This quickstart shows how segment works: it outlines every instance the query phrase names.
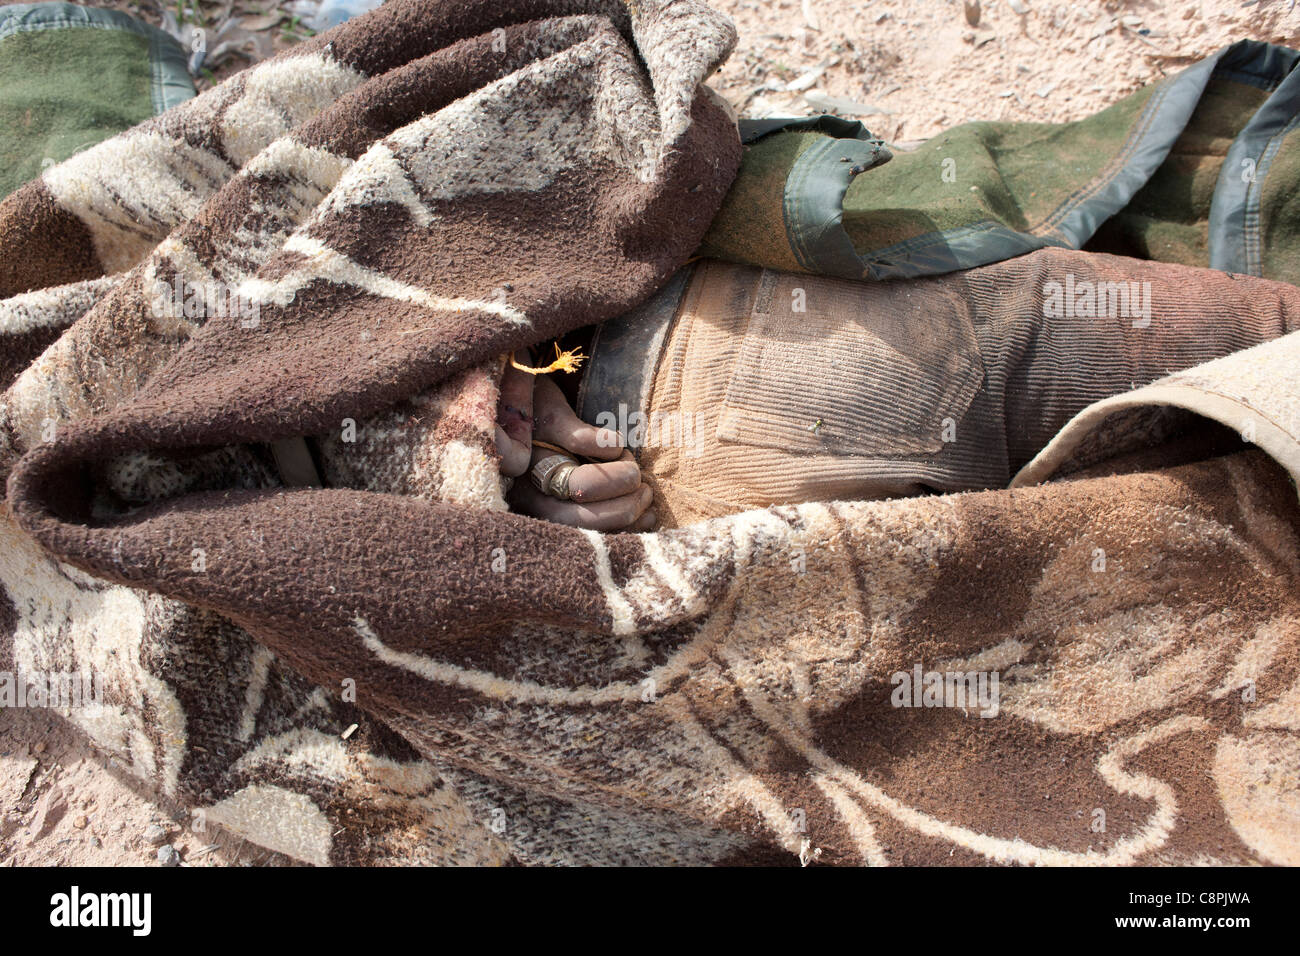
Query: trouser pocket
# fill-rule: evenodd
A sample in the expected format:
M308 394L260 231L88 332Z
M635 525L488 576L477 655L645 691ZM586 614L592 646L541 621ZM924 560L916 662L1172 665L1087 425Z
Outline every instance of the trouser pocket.
M920 281L872 283L753 269L749 318L719 414L716 436L720 441L806 454L876 457L939 453L967 411L985 376L970 309L961 292L961 284Z

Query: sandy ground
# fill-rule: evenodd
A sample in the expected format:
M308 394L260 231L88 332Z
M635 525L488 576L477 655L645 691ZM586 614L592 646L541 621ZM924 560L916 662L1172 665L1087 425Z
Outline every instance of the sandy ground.
M713 0L736 20L741 39L732 58L712 83L744 116L801 115L827 109L862 119L875 133L894 143L921 141L948 127L971 120L1061 121L1083 117L1235 40L1247 37L1300 47L1300 6L1290 10L1291 0L1205 0L1189 2L1118 0L1069 3L1039 0L835 0ZM56 713L0 709L0 865L160 865L149 827L159 825L185 865L279 865L286 859L219 832L192 833L184 808L165 808L147 799L111 761L95 753ZM180 26L197 23L209 28L234 15L267 37L260 47L279 50L311 33L274 5L228 1L188 7ZM249 63L247 58L230 53L199 78L202 88ZM158 25L162 9L150 0L109 3Z
M100 865L109 866L159 866L159 847L173 847L177 866L286 865L288 859L212 827L195 829L186 808L166 806L150 799L112 759L96 753L79 733L55 711L4 707L0 712L0 866Z
M778 0L717 1L736 21L742 39L714 84L744 116L797 115L819 111L825 95L854 103L838 111L859 119L890 143L924 140L949 127L973 120L1065 121L1080 118L1238 39L1249 38L1300 47L1300 7L1288 9L1293 0L1182 0L1119 0L1068 3L1043 0Z

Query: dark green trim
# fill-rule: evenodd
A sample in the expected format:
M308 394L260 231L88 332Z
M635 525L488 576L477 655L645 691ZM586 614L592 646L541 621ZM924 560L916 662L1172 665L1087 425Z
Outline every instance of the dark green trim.
M1262 185L1283 139L1300 121L1300 52L1256 41L1242 41L1225 51L1226 67L1237 73L1257 78L1261 87L1274 91L1249 120L1227 150L1210 206L1208 245L1210 267L1229 272L1262 276ZM1252 162L1254 166L1254 176L1242 177Z
M874 252L868 260L862 260L857 272L849 277L879 280L942 274L966 269L1023 255L1049 246L1068 247L1066 243L1054 237L1038 236L1015 230L995 220L985 220L969 225L916 237Z
M1034 230L1057 239L1066 247L1081 248L1103 223L1126 206L1166 160L1174 145L1185 129L1203 94L1213 72L1213 61L1205 60L1192 66L1156 90L1134 125L1134 133L1115 159L1115 166L1105 183L1089 182L1080 193L1070 197Z
M195 96L195 89L188 71L185 52L173 37L120 11L61 2L47 2L0 6L0 41L16 33L71 28L114 30L132 33L148 40L152 78L151 98L155 114L160 113Z
M857 176L891 159L892 155L880 140L841 139L821 139L798 156L787 177L783 197L783 211L788 243L800 266L811 272L832 275L861 275L862 262L842 224L844 196L850 184Z

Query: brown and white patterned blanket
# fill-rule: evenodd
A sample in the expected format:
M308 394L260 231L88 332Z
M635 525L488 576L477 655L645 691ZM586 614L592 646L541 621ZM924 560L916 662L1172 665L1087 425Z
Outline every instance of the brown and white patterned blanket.
M90 670L103 678L105 703L70 715L96 743L202 819L309 863L1300 863L1300 654L1297 334L1199 369L1128 406L1087 414L1021 476L1035 481L1125 448L1125 436L1150 435L1177 405L1222 421L1261 447L1208 458L1198 438L1030 488L900 501L779 506L651 535L598 535L507 513L492 448L497 369L505 351L621 312L643 299L692 253L735 172L740 148L732 120L701 83L731 48L731 25L695 0L393 1L51 170L0 205L0 334L6 339L0 449L11 518L0 525L0 668L27 675ZM328 488L282 488L273 443L317 435Z

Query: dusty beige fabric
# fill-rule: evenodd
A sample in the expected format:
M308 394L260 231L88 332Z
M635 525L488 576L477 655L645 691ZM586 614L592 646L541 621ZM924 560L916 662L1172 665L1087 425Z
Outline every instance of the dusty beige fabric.
M1001 487L1073 417L1091 404L1286 334L1300 319L1300 290L1286 284L1187 267L1063 250L1048 250L955 275L906 282L860 283L707 261L698 266L667 338L646 409L642 458L666 527L772 504L841 499L870 499ZM1144 440L1160 440L1184 420L1166 416L1144 424Z
M1293 334L1164 378L1146 387L1094 404L1075 417L1038 456L1018 473L1012 485L1023 486L1041 482L1078 461L1094 457L1093 447L1101 443L1113 448L1112 433L1123 424L1133 431L1172 409L1184 410L1217 422L1240 434L1243 440L1260 447L1287 469L1293 482L1300 482L1300 404L1295 395L1275 385L1300 365L1300 334Z
M767 320L777 298L788 311L793 287L826 291L837 308L845 303L844 289L867 288L848 281L778 273L711 260L698 266L665 346L647 405L642 463L664 527L677 527L699 520L778 502L890 497L914 494L923 489L905 473L896 480L867 473L863 461L852 456L810 453L806 448L818 436L806 430L817 422L816 393L786 390L763 369L752 369L741 377L754 392L747 402L731 384L743 354L749 353L760 362L790 354L778 341L764 342L748 335L755 312ZM809 436L799 452L771 446L762 427L765 418L782 437ZM844 361L852 360L851 343L868 344L862 329L846 328L834 346ZM805 373L823 372L822 355L814 342L801 341ZM829 333L843 313L813 310L806 327ZM835 432L851 447L879 435L841 428ZM748 436L762 444L722 440L720 433ZM783 371L794 363L781 361Z

